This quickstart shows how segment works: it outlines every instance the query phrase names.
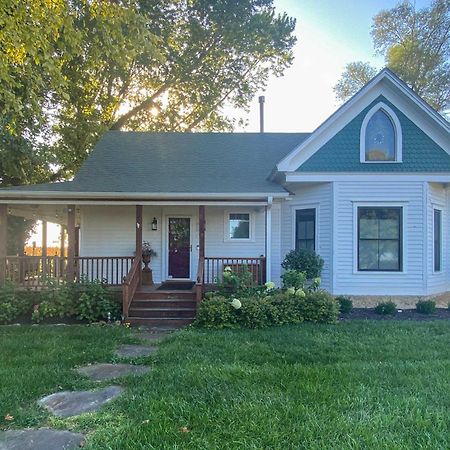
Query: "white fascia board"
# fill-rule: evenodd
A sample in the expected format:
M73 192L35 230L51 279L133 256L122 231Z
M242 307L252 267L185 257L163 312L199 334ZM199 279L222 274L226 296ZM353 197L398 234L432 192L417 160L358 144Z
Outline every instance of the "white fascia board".
M426 173L422 172L414 173L404 173L394 172L390 173L370 172L337 172L321 173L291 172L286 174L286 183L322 182L345 181L368 181L372 182L383 181L414 181L427 182L450 183L450 173Z
M277 164L277 171L294 171L324 145L347 124L378 97L382 95L391 102L417 125L441 147L450 154L450 124L419 97L400 80L388 70L383 70L324 122L303 142Z
M139 201L139 203L147 201L182 200L187 201L207 199L211 201L215 199L225 201L229 200L250 199L257 199L266 200L270 197L275 198L284 198L289 196L289 192L267 193L139 193L130 192L126 193L108 192L66 192L42 191L6 190L0 192L0 202L4 203L9 198L24 200L29 199L35 199L56 200L61 199L68 200L75 199L79 204L79 200L96 200L100 202L107 200L114 200L118 201L122 204L127 200L132 200Z

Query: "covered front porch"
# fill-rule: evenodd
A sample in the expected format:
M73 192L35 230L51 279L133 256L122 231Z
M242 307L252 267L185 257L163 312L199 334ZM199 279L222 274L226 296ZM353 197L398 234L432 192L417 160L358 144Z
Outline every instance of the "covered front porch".
M268 198L237 201L205 201L203 205L193 201L143 201L141 205L121 202L80 202L76 204L65 204L53 201L28 202L14 200L0 204L0 281L9 280L24 288L37 289L44 287L50 280L54 283L100 280L109 286L121 288L123 293L123 316L128 317L131 304L137 292L145 291L150 282L157 286L167 281L175 282L192 281L192 291L197 302L201 300L205 290L212 288L222 280L223 269L228 266L237 271L245 269L252 273L255 284L263 284L270 276L270 248L271 202ZM33 256L6 255L7 221L11 215L58 223L67 231L67 246L61 245L61 250L57 256L48 256L43 231L42 254ZM143 242L148 242L156 254L147 265L141 260ZM148 275L147 267L151 268L151 278Z

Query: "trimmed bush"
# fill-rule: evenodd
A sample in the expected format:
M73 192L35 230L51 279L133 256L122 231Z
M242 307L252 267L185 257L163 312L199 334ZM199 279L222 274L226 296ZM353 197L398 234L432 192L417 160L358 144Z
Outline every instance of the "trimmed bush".
M320 323L334 323L337 321L339 310L339 304L331 295L324 291L308 292L305 297L300 300L299 313L305 321Z
M431 314L435 312L436 308L436 302L433 300L421 300L416 303L416 309L418 313L425 314Z
M324 291L306 292L302 290L292 291L277 291L269 295L265 294L260 296L256 295L232 300L223 296L217 295L206 299L199 305L195 326L206 328L234 328L238 327L253 328L260 328L284 324L296 324L306 321L321 323L336 323L339 309L338 302L330 295Z
M397 307L395 303L391 301L387 301L389 302L384 302L378 303L374 310L377 314L384 315L395 315L397 312Z
M94 281L84 285L84 290L80 296L78 301L76 310L77 318L91 322L99 320L108 320L108 313L110 315L111 320L116 320L121 318L122 310L122 306L115 297L113 292L107 289L106 286L99 281Z
M308 280L315 278L320 278L322 270L324 264L324 260L317 254L313 251L307 250L305 249L291 250L286 256L281 265L285 270L294 270L299 272L303 272Z
M204 299L200 304L198 308L195 323L198 326L204 328L234 328L237 321L237 317L235 313L235 310L228 299L223 296L217 295Z
M335 298L338 301L339 305L339 309L341 313L346 314L350 313L351 312L353 308L353 304L351 299L347 297L343 296L339 296Z

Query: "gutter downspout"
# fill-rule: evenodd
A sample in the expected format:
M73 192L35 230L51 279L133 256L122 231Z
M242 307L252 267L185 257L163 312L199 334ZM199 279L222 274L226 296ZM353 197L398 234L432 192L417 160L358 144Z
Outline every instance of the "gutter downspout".
M266 228L265 233L266 237L265 242L266 270L266 281L271 281L271 265L272 243L272 211L271 209L273 201L273 197L268 197L268 204L265 208L265 216Z

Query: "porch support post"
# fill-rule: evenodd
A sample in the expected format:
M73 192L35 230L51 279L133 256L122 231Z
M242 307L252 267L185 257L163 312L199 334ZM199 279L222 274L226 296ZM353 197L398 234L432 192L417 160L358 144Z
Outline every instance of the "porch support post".
M266 281L271 281L271 261L272 239L272 212L271 208L272 202L272 197L269 197L268 202L268 206L266 206L266 231L265 229L266 235L266 253L265 257L266 257L265 265L266 273L265 272Z
M41 244L42 250L42 256L43 258L47 257L47 222L43 220L42 223L42 246Z
M206 226L205 215L205 207L206 206L203 205L199 206L199 258L204 258L205 256L205 230Z
M63 225L60 225L60 257L63 258L64 258L65 254L65 230Z
M68 208L67 224L68 244L67 256L68 260L67 265L67 281L73 282L75 278L75 214L76 212L75 205L69 205Z
M0 204L0 282L5 279L6 271L7 242L7 204Z
M142 258L142 234L143 234L142 230L143 206L141 205L136 205L136 258ZM142 281L142 270L139 270L139 285L141 285Z

